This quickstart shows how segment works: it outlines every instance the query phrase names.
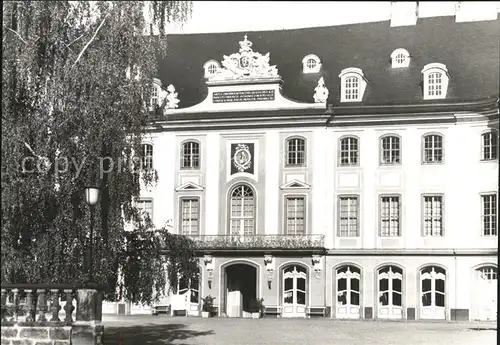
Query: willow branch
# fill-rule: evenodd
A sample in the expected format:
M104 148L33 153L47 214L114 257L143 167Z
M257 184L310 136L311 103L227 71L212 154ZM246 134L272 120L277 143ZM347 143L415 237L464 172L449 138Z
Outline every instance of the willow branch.
M109 15L111 13L108 13L102 21L92 37L79 54L72 67L74 67L78 62L83 54L89 46L93 41L97 35L100 29Z
M16 34L19 38L24 44L28 44L27 43L21 36L18 32L8 27L6 27L8 30Z

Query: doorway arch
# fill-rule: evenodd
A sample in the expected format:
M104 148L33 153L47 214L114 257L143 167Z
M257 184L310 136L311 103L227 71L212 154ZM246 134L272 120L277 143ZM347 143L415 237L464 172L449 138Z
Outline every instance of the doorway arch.
M281 304L283 308L282 317L306 317L306 309L308 304L309 294L309 269L305 265L297 263L288 263L280 267L280 290Z
M219 316L236 317L251 317L251 313L249 309L251 301L260 297L261 293L260 288L260 278L261 266L253 261L242 259L237 259L224 263L221 267L220 297L219 312Z

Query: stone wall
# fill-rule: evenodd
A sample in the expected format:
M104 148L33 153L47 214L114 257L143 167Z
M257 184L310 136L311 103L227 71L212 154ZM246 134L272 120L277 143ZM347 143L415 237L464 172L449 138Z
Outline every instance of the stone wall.
M1 325L1 345L71 345L71 326L57 325L50 325L45 326L37 325L36 326L27 324L24 325L20 323L13 325Z

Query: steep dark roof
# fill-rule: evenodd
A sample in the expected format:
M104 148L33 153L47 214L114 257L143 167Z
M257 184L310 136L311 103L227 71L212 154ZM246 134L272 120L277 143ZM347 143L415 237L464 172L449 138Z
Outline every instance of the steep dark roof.
M360 67L368 81L362 104L378 105L403 104L425 102L443 102L473 100L499 96L500 34L500 20L462 23L455 23L454 16L419 19L415 26L397 27L391 28L389 21L305 29L251 32L247 38L253 42L253 50L263 54L270 52L270 65L276 65L283 80L283 95L296 101L313 102L313 93L319 79L322 75L330 92L329 103L340 105L340 80L338 76L342 69L350 67ZM167 35L167 55L159 67L159 76L164 85L173 84L179 94L180 108L191 106L202 101L207 96L203 67L206 61L214 59L220 62L224 56L238 51L244 32L202 34L176 35ZM450 79L446 100L422 101L422 68L433 61L447 65ZM315 54L321 59L323 65L320 74L302 74L302 58L310 53ZM390 55L396 48L405 48L411 55L410 67L406 68L392 69Z

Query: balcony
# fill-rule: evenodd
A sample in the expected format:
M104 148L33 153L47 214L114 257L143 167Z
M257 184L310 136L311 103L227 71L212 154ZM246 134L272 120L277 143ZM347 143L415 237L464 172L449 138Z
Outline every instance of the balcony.
M318 234L310 234L306 235L221 235L211 235L189 236L195 243L196 248L200 250L285 250L313 250L324 249L324 235Z

